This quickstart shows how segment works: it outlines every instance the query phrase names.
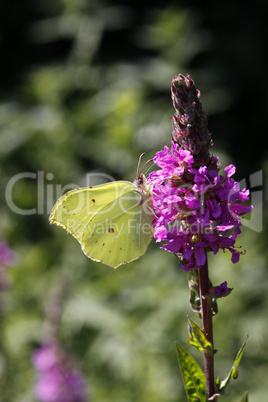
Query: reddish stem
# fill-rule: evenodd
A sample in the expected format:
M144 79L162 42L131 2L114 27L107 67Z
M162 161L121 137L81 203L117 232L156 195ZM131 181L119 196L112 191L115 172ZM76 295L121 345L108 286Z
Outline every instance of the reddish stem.
M208 265L206 259L206 263L202 266L198 268L200 296L201 303L202 315L203 328L206 334L208 340L212 345L213 349L213 332L212 319L211 300L209 297L205 297L209 294L209 286ZM204 368L206 380L206 389L208 398L215 394L214 369L214 354L204 350Z

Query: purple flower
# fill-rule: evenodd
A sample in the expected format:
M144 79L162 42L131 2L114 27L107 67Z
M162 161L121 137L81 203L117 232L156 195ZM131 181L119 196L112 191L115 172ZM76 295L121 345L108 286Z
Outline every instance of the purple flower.
M38 401L43 402L86 402L86 398L84 382L81 374L66 357L62 350L54 343L50 343L35 351L32 358L33 363L38 374L38 380L35 389L35 395Z
M235 172L235 168L232 164L225 168L225 176L219 175L219 171L215 168L210 170L206 165L198 168L193 167L194 159L189 150L184 150L176 143L172 142L170 151L166 145L163 151L157 152L153 162L162 169L151 173L148 177L148 183L152 185L153 189L152 199L156 217L154 224L154 236L157 242L161 242L164 249L177 255L181 263L181 267L187 271L193 268L204 265L206 261L206 252L211 251L215 254L221 249L228 249L232 255L232 263L238 262L241 252L234 247L237 235L241 232L241 215L251 211L253 207L242 204L249 199L249 193L246 189L240 190L240 185L231 177ZM216 167L218 159L211 156L210 165Z
M15 257L16 255L14 251L10 249L8 245L3 241L0 240L0 267L12 265L14 263Z
M214 287L210 287L209 292L212 295L216 298L228 296L226 295L230 294L233 289L227 287L227 283L226 281L224 282L218 286Z

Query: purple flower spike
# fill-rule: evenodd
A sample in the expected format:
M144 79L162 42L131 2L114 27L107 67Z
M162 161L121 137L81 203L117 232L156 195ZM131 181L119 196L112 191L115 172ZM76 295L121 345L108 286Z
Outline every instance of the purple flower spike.
M84 402L89 400L86 396L83 378L81 374L66 357L63 352L55 343L51 343L42 347L34 352L32 359L33 363L38 374L38 380L35 389L35 396L39 402Z
M172 142L172 151L166 148L156 154L154 161L161 169L148 175L148 181L153 187L153 203L156 216L154 224L156 242L162 242L162 247L169 252L176 253L180 260L183 269L187 270L203 265L206 260L206 252L211 251L215 254L221 249L229 249L232 254L232 263L238 262L241 251L235 250L235 239L240 232L241 220L242 215L252 210L253 206L246 206L241 204L249 199L246 189L240 190L239 183L230 177L234 170L231 166L225 169L227 177L220 176L218 170L210 170L204 166L197 169L192 168L193 159L188 151L182 150L179 145ZM190 172L192 176L192 182L188 180Z
M207 252L211 251L215 254L221 249L227 249L232 253L232 263L238 262L241 253L235 246L236 239L241 230L241 216L251 211L253 206L243 204L249 200L249 191L245 189L240 190L240 184L232 178L236 169L234 165L230 165L225 168L225 176L219 175L218 158L213 156L209 152L212 142L210 134L206 127L206 117L203 113L200 99L200 93L189 76L185 77L180 75L172 80L172 98L176 113L173 117L173 128L171 150L166 145L163 151L157 152L153 160L160 169L148 175L148 182L152 187L153 194L152 199L156 218L154 222L154 235L157 242L161 242L164 249L177 255L183 269L189 271L205 264Z

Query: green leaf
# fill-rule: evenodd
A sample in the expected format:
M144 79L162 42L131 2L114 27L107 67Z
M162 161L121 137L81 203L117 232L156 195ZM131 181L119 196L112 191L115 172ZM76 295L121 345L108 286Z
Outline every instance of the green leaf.
M198 314L201 310L201 307L200 298L198 294L192 289L190 289L190 303L191 307L194 312L198 312Z
M206 386L206 382L204 373L198 364L184 349L179 346L177 342L176 343L178 357L187 397L188 402L207 402Z
M200 300L199 291L198 276L196 271L192 269L188 275L188 281L190 292L190 304L193 311L199 313L201 310L201 304Z
M200 313L201 311L201 304L199 292L199 284L198 275L196 271L195 270L191 270L187 275L189 288L190 290L190 304L193 311L196 312ZM217 298L213 296L209 294L205 296L211 298L211 309L213 316L217 314L218 313ZM211 281L209 281L209 282L209 286L211 289L212 285ZM228 294L230 293L229 291Z
M248 402L248 391L246 391L245 394L244 394L242 399L241 402Z
M196 347L199 351L203 351L204 349L210 352L211 353L213 353L213 349L212 345L207 339L205 332L196 324L188 317L188 321L189 339L189 343Z
M214 297L212 297L211 300L211 306L212 314L214 317L217 313L218 315L218 310L217 299Z
M238 352L232 367L228 375L225 380L221 381L221 383L219 379L216 380L216 387L218 388L217 390L221 393L219 394L224 394L227 386L233 377L235 380L238 376L238 373L237 368L239 364L241 359L247 342L249 337L247 335L247 339L246 340L241 347Z

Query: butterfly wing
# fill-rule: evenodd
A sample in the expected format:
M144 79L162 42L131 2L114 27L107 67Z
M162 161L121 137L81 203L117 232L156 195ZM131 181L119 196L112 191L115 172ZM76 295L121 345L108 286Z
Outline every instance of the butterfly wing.
M50 223L55 224L65 229L70 233L82 244L83 234L90 222L98 212L105 208L107 212L112 211L117 199L121 197L126 193L133 190L133 184L126 181L118 181L92 187L75 189L68 192L58 199L52 210L49 219Z
M80 242L82 249L87 256L93 260L101 262L115 269L119 266L132 261L138 258L144 254L153 236L153 230L152 223L154 216L152 210L144 200L149 201L150 197L143 197L143 190L138 191L138 187L134 184L126 181L117 181L89 188L82 188L70 191L61 197L57 202L53 208L49 218L50 222L64 228L70 233Z
M132 183L133 188L117 199L113 206L112 210L108 206L101 209L98 214L93 217L83 234L82 243L82 248L85 254L92 259L103 263L115 269L122 264L128 263L138 258L144 254L153 236L153 231L152 222L154 218L154 214L147 204L142 203L142 194L137 191L137 187Z

